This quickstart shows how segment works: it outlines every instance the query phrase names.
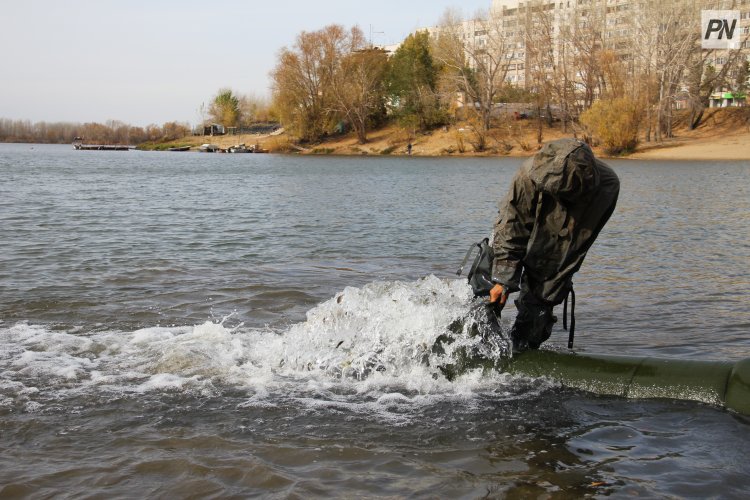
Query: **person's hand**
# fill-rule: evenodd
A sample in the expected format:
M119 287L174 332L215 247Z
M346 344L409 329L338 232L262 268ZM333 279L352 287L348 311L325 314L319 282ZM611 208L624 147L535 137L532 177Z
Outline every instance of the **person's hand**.
M499 284L495 284L495 286L490 290L489 295L490 298L489 301L492 305L496 303L502 307L506 303L508 295L504 287Z

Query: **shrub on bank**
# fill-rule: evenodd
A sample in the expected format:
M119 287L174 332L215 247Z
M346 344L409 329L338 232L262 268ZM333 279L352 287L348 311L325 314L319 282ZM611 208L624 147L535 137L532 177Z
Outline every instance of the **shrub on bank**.
M638 144L638 132L642 116L638 103L630 97L621 97L609 100L600 100L594 103L588 110L581 114L580 119L581 124L585 126L593 136L599 139L607 154L616 155L633 152Z

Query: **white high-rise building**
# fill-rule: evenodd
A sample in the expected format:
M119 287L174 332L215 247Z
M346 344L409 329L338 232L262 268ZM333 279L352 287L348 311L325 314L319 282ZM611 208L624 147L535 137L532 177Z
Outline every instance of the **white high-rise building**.
M648 23L654 24L645 11L657 4L644 0L491 0L488 16L493 17L493 23L474 19L465 21L462 27L464 43L473 47L492 46L492 36L504 37L503 48L508 63L502 76L508 83L528 88L531 84L529 74L536 63L530 60L530 52L526 46L537 34L526 30L535 30L542 18L547 25L547 36L551 46L551 67L560 64L565 56L575 57L575 51L583 50L573 42L578 37L589 36L597 39L589 42L590 46L611 51L619 59L627 62L631 71L636 64L642 64L651 47L643 45L653 42L639 42L638 35ZM743 38L741 49L745 58L750 54L750 0L667 0L660 5L687 6L694 19L667 19L663 22L692 24L699 30L700 9L730 8L741 11L740 33ZM727 51L714 51L705 61L719 71L729 58ZM433 35L439 34L439 27L425 28ZM502 33L488 33L488 26Z

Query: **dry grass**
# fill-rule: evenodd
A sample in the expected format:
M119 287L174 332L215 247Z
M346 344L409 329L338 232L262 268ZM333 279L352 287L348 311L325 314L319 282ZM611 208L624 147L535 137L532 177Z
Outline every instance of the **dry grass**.
M499 155L528 156L536 150L536 122L520 121L516 137L505 137L506 134L498 130L492 130L488 142L488 151L477 153L472 150L471 141L471 130L461 124L424 133L413 134L395 125L390 125L369 133L367 144L358 144L356 136L351 134L327 139L318 144L306 146L302 152L320 154L324 149L328 154L345 155L408 155L407 145L411 142L413 156L441 156L450 155L473 156L494 156ZM547 128L545 124L544 135L545 141L565 136L558 127ZM533 143L533 148L527 145Z
M391 125L369 132L367 144L358 144L355 134L333 137L316 144L299 145L292 142L286 134L275 135L203 136L184 137L174 143L189 144L196 148L205 143L215 144L223 148L242 143L250 146L258 143L261 148L277 153L353 155L407 155L407 144L412 143L412 154L416 156L507 156L528 157L537 150L537 122L533 120L508 121L488 134L488 151L477 153L472 150L472 131L466 124L459 124L425 133L413 133L395 125ZM688 130L685 115L676 115L675 137L660 143L640 143L632 158L655 159L750 159L750 108L707 109L702 125L695 130ZM565 134L558 121L551 127L543 126L543 142L573 135L572 128ZM594 148L597 156L607 157L600 148Z

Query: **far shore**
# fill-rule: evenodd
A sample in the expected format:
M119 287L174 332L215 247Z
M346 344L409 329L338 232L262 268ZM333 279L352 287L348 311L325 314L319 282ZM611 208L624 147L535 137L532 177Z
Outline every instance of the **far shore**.
M741 130L718 137L678 137L659 143L641 143L634 153L616 156L608 155L599 147L593 148L598 157L606 159L641 160L708 161L750 161L750 131ZM381 140L372 140L362 146L352 137L345 137L334 142L330 141L315 145L278 147L276 141L287 141L284 135L275 138L245 135L246 136L203 136L189 137L163 144L160 149L176 146L191 146L191 152L197 152L200 145L208 143L224 148L243 143L249 147L256 144L272 153L280 153L317 156L407 156L407 143L382 147ZM471 151L449 153L436 150L437 145L446 141L432 141L425 137L419 137L413 141L412 157L471 158L496 157L526 158L533 155L538 148L534 147L527 150L516 147L504 154L491 151L479 153ZM565 134L550 134L543 139L547 141L566 136Z
M294 144L285 133L274 135L206 136L194 136L175 141L175 145L191 145L195 150L203 143L215 144L223 149L242 142L248 146L257 145L273 153L289 153L305 155L368 156L407 156L408 144L412 144L411 155L417 157L511 157L524 158L533 155L538 148L537 137L537 123L533 121L516 122L513 134L504 135L497 129L488 141L488 151L474 152L471 142L472 135L468 127L464 128L461 124L441 128L425 133L414 133L393 125L370 131L365 144L358 144L354 133L330 137L316 144ZM601 147L594 147L597 157L642 160L677 160L681 161L744 160L750 161L750 122L745 108L716 108L707 110L702 124L696 129L690 130L683 125L677 124L674 129L674 137L658 142L641 140L635 152L619 156L608 155ZM566 132L557 121L552 127L543 126L542 142L575 135L571 126Z
M390 125L368 132L366 144L359 144L354 133L329 137L317 143L297 144L285 133L206 136L188 136L172 141L141 144L137 149L152 150L165 150L171 147L190 147L190 151L197 151L202 144L212 144L224 149L241 143L251 147L255 146L267 152L306 155L356 156L407 156L411 145L411 155L417 157L508 157L523 158L531 156L539 149L537 122L526 120L509 125L505 135L501 129L491 130L486 151L475 152L471 143L474 136L469 128L460 124L441 128L424 133L408 131L396 125ZM601 146L594 146L595 153L602 158L642 160L711 161L750 161L750 109L743 108L708 109L701 125L693 131L678 123L674 128L674 137L657 142L647 142L643 136L634 153L617 156L608 155ZM565 132L558 121L550 127L543 125L542 142L575 135L571 125ZM579 127L578 138L583 133Z

